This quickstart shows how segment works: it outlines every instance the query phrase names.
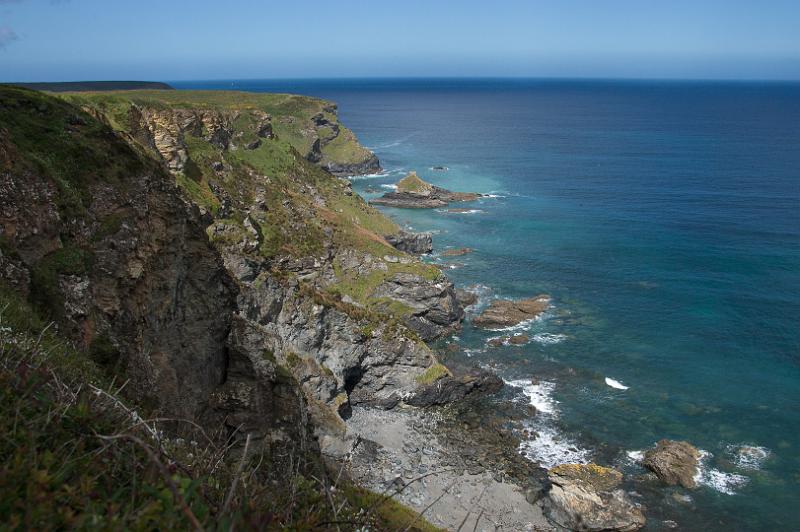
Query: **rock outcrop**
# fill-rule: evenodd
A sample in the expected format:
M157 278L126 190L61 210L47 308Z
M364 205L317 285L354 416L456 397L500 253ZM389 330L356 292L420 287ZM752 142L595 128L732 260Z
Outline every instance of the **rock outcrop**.
M385 237L387 242L398 250L415 255L431 254L433 248L432 241L432 233L428 232L413 232L402 231Z
M628 532L641 529L646 521L640 507L632 502L622 489L618 488L622 480L622 474L616 470L592 464L563 464L550 469L548 475L552 486L545 500L545 510L548 518L560 526L570 530L583 531L611 531Z
M662 481L669 485L680 485L686 488L696 488L695 478L697 474L700 452L688 442L668 440L664 439L657 442L656 446L645 453L643 465L650 470Z
M403 208L435 208L447 206L451 202L466 202L476 200L482 196L476 193L466 192L453 192L433 185L422 180L416 173L412 171L397 183L396 191L386 193L381 197L370 200L370 203L380 205Z
M514 301L512 300L495 300L477 317L472 321L473 326L486 329L500 329L517 325L522 322L536 318L546 311L550 304L551 298L546 295L539 295L532 298Z
M410 312L404 321L424 340L432 340L458 329L464 316L464 311L457 299L453 284L444 277L434 283L414 273L398 273L377 287L374 296L378 298L385 297L409 307Z
M447 374L417 390L414 395L405 401L409 405L420 407L426 407L443 405L461 401L468 397L474 397L495 394L503 388L504 383L497 375L481 369L476 368L461 376L454 376Z

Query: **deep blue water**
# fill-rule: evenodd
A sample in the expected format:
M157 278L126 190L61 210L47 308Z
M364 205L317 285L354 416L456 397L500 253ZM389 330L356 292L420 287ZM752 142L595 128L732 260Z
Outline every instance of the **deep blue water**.
M447 273L460 286L481 285L484 297L524 297L544 292L553 296L554 310L527 330L536 340L523 347L486 348L485 339L498 335L465 328L459 339L473 362L493 367L509 381L517 381L544 413L530 423L541 436L524 450L545 463L574 460L593 460L623 468L632 478L643 472L629 453L647 448L660 438L686 439L707 452L701 488L691 491L630 483L648 507L649 529L660 530L665 519L675 520L685 530L800 530L800 129L800 84L529 80L328 80L175 83L180 87L295 92L328 98L339 103L341 119L381 158L386 174L354 181L356 190L369 197L413 168L432 183L452 189L498 194L472 205L473 214L385 209L397 221L419 230L434 230L436 251L454 246L475 248L475 253L451 259L433 258L443 264L459 264ZM744 445L756 447L754 460L743 459L738 451ZM606 384L607 376L629 387L623 391ZM448 172L431 171L434 165L448 166ZM692 497L679 502L674 494Z

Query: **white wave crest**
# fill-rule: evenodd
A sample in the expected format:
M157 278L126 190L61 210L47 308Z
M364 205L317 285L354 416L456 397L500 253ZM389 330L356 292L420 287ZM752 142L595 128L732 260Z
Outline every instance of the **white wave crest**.
M637 464L641 464L644 459L644 451L640 450L632 450L626 452L626 456L628 460L632 463Z
M394 190L397 190L397 185L393 184L381 184L380 186L383 188Z
M624 385L618 381L617 380L606 377L605 379L605 383L609 386L616 389L623 390L628 390L629 388L630 387Z
M545 345L550 345L559 343L565 340L567 336L563 334L540 333L533 336L533 340L538 343Z
M536 426L532 428L536 434L535 438L521 442L519 450L526 458L538 463L543 467L550 468L560 464L571 463L586 463L590 461L591 454L589 450L581 448L572 441L561 434L552 426Z
M530 404L536 408L537 414L526 426L533 433L533 437L520 443L519 451L523 456L548 468L565 463L587 463L591 457L591 452L578 446L575 442L561 434L554 424L558 416L557 401L551 396L556 386L554 382L542 381L514 380L506 384L522 389L523 393L528 399Z
M538 412L554 415L557 413L556 401L552 397L552 393L555 389L555 383L544 381L534 381L520 379L506 382L507 384L522 389L524 395L528 397L530 404L534 406Z
M387 171L383 171L378 173L366 174L359 175L347 176L347 179L354 181L369 179L388 177L390 175Z
M706 451L700 449L700 459L697 472L694 479L697 484L706 486L726 495L735 495L737 489L747 484L749 480L748 477L733 473L727 473L713 468L708 465L708 461L713 455Z
M764 462L770 457L771 451L765 447L746 445L729 445L726 450L731 454L733 463L738 467L742 469L755 470L760 470Z
M466 214L464 215L472 214L476 214L485 213L485 211L481 209L436 209L437 212L447 214Z

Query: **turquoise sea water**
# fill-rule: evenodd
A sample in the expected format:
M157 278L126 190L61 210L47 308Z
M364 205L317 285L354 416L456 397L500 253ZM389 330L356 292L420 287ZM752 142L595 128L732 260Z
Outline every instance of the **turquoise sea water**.
M627 484L648 508L649 530L664 529L664 520L675 520L683 530L800 530L800 84L482 80L329 80L325 81L243 81L175 83L181 88L222 88L305 93L337 101L341 119L380 157L386 173L353 181L355 189L367 198L380 194L412 168L437 186L497 195L469 205L470 213L385 209L396 220L417 230L433 230L436 252L451 247L474 247L473 254L451 258L433 257L459 286L477 286L483 304L493 297L524 297L548 292L555 307L545 318L524 327L535 340L523 347L487 348L485 340L500 333L477 332L467 324L458 338L470 362L492 367L515 387L505 397L534 402L542 413L529 424L540 436L521 450L542 463L591 460L621 468L633 478L642 473L635 454L662 438L686 439L706 452L700 489L689 491L636 482Z

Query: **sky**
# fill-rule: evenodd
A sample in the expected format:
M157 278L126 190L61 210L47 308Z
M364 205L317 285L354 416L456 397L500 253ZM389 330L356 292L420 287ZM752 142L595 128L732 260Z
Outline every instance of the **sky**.
M800 0L371 0L235 0L217 1L195 0L0 0L0 81L163 80L359 77L538 77L800 80Z

